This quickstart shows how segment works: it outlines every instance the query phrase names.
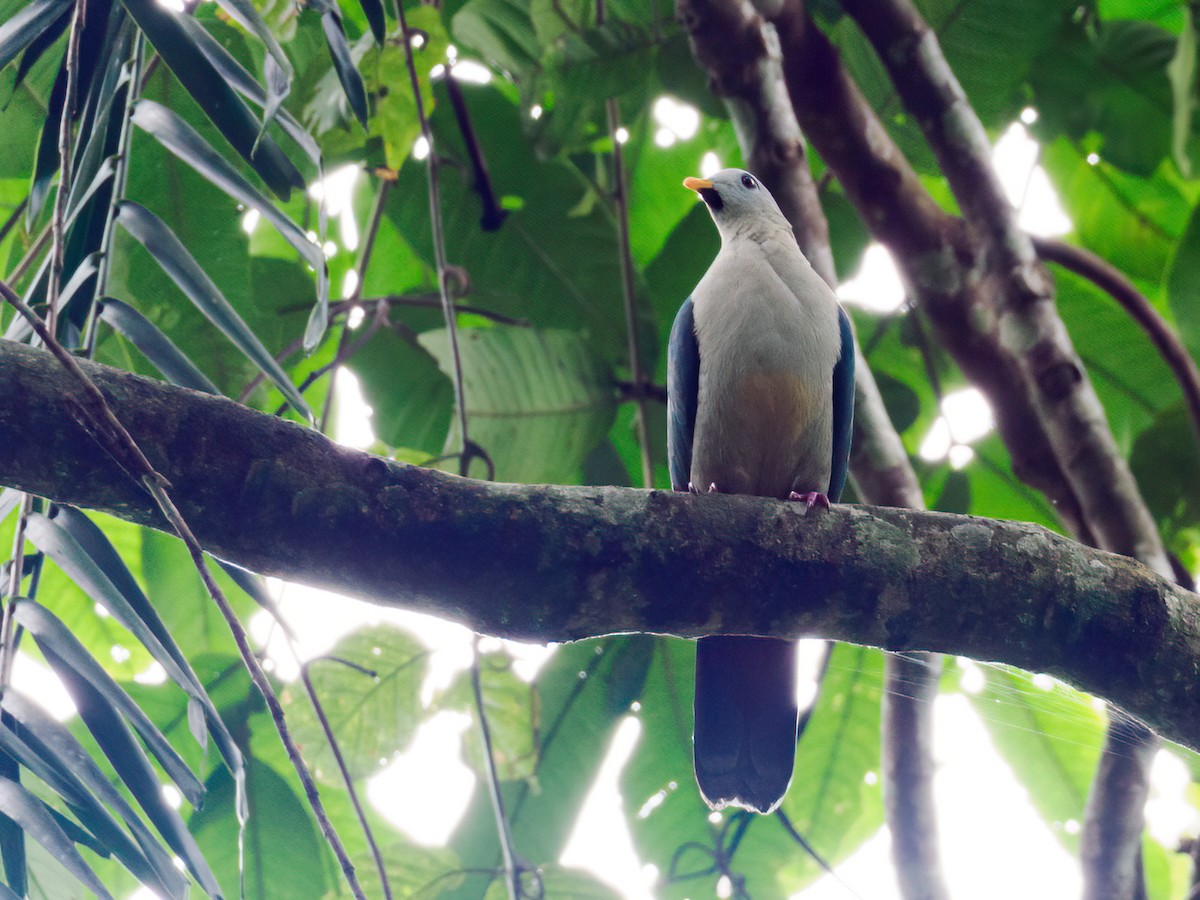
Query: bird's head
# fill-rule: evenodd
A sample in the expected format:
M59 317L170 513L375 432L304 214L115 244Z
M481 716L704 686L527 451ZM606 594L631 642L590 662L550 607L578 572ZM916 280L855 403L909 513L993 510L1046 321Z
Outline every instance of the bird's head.
M754 175L742 169L728 168L717 172L707 179L691 177L684 179L683 184L686 188L696 191L704 202L723 237L732 235L745 230L773 226L791 229L771 194Z

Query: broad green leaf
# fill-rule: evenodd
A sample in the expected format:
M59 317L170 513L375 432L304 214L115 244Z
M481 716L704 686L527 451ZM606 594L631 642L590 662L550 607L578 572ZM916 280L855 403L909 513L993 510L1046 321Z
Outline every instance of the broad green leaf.
M511 209L500 230L485 233L479 226L482 207L469 173L469 159L449 104L440 96L433 118L436 144L444 154L466 166L441 167L441 195L447 253L450 264L465 264L470 278L470 292L463 301L516 318L530 319L545 328L587 329L592 343L604 359L623 360L627 354L616 224L605 204L588 202L594 198L593 187L575 166L556 160L540 162L521 129L518 109L498 94L495 88L461 84L474 130L493 176L493 188ZM402 169L386 211L410 245L428 265L433 262L428 210L424 204L410 202L427 191L424 165L410 158Z
M1196 427L1184 405L1179 403L1161 412L1153 424L1138 436L1129 460L1142 494L1168 540L1173 544L1188 530L1200 527L1200 452L1197 448Z
M123 0L125 6L175 75L239 154L251 164L269 187L280 197L286 199L292 188L304 188L304 181L295 167L271 137L261 134L261 124L242 102L198 46L193 32L201 28L188 18L172 11L155 0Z
M389 883L395 895L403 896L405 891L411 891L411 895L419 896L426 890L436 897L438 889L451 889L461 886L464 875L458 874L461 866L452 851L443 847L425 847L416 845L406 838L395 835L380 847ZM370 853L364 852L352 857L362 887L368 897L383 897L383 890L374 858Z
M326 850L307 807L281 775L252 757L248 766L246 782L250 815L245 832L243 896L248 900L275 900L282 897L297 900L320 900L332 886L324 862ZM239 855L235 787L226 770L218 769L207 782L208 799L205 806L191 817L189 824L197 842L229 896L239 896Z
M160 614L168 631L190 659L195 660L200 654L221 653L234 653L235 649L227 624L203 584L186 548L178 538L152 529L139 529L137 549L125 557L130 560L140 554L142 573L150 599ZM223 572L214 569L212 573L243 622L255 609Z
M0 812L20 825L25 832L48 850L78 879L99 897L111 899L111 895L79 854L71 840L45 805L21 785L7 778L0 777Z
M1052 679L1043 686L1028 674L1006 667L990 666L985 670L987 681L984 691L967 695L992 736L996 748L1006 760L1019 780L1028 788L1030 800L1069 852L1076 852L1079 841L1078 829L1065 827L1067 822L1082 823L1091 781L1104 742L1105 719L1086 696Z
M477 53L518 81L524 80L537 67L541 52L530 14L530 0L470 0L451 18L451 31L457 43Z
M833 864L855 850L883 824L883 805L880 772L880 712L883 682L883 652L874 649L839 643L833 648L816 703L796 750L796 773L782 807L796 828L825 859ZM795 878L798 885L819 875L822 871L809 855L794 852L781 867L781 878Z
M471 439L490 455L497 480L533 483L577 483L582 462L610 428L615 410L612 377L605 366L591 353L587 340L567 331L545 331L500 326L481 329L460 329L458 339ZM420 336L421 345L433 355L449 378L454 368L446 332L433 330ZM448 451L457 448L459 440L455 418L447 444Z
M536 762L536 745L534 696L530 685L518 677L512 670L512 659L505 652L485 654L478 659L484 710L491 736L493 758L499 777L506 782L532 776ZM470 669L460 674L437 703L440 708L464 711L479 722ZM468 735L464 748L467 761L479 778L487 778L477 723L473 734Z
M1091 283L1070 272L1054 270L1057 307L1103 404L1108 422L1121 449L1127 453L1136 437L1153 419L1156 414L1179 399L1180 390L1176 379L1142 328L1110 297ZM1167 311L1160 306L1158 311L1166 317Z
M387 166L397 171L408 157L421 132L403 43L398 41L367 51L361 66L374 99L373 114L367 126L369 134L382 138ZM426 74L432 66L444 63L449 40L438 9L422 5L405 11L410 30L418 31L425 37L420 47L412 50L417 68L424 111L427 116L432 113L435 100L430 79Z
M626 22L610 21L601 26L582 31L568 33L552 47L543 62L552 88L563 96L574 97L584 96L600 100L620 95L642 84L648 72L653 71L657 40L648 30Z
M141 243L200 311L230 339L282 392L296 410L311 421L314 417L307 404L287 375L185 247L164 222L142 205L126 200L120 204L117 220L127 232Z
M1167 296L1181 337L1194 358L1200 358L1200 206L1193 212L1184 232L1177 245L1167 278Z
M308 662L310 678L327 719L338 740L350 777L359 780L377 772L396 754L403 751L411 741L423 717L419 693L426 674L428 651L407 632L392 626L376 626L358 630L339 641L326 656ZM327 784L341 785L342 777L312 706L303 692L296 691L289 712L289 721L314 776ZM344 664L341 659L356 664L371 673Z
M534 683L538 699L538 763L532 779L501 784L515 844L526 859L538 864L556 861L562 852L578 809L591 786L618 722L628 714L630 703L640 695L650 659L652 639L641 635L563 645L540 671ZM502 863L486 783L478 782L468 810L449 844L466 868L494 868ZM460 888L447 891L447 897L479 897L485 879L471 878Z
M389 329L380 329L349 361L348 366L359 378L365 398L372 409L372 426L377 437L392 447L405 447L423 451L431 458L443 451L453 406L453 390L450 382L438 366L437 362L423 347Z
M626 817L638 856L645 863L653 863L660 872L654 895L665 899L693 896L699 887L711 888L716 879L670 882L672 874L706 869L712 860L703 849L714 845L716 831L694 780L692 757L693 695L695 642L660 637L654 641L654 653L636 715L642 727L640 738L620 778ZM692 850L681 849L692 844Z
M1089 163L1086 151L1064 138L1059 138L1044 146L1042 161L1074 225L1075 234L1082 245L1102 256L1136 281L1158 282L1162 277L1175 242L1183 234L1192 210L1192 204L1168 166L1160 167L1151 178L1136 178L1109 165L1102 159L1096 164Z
M1106 22L1093 32L1074 22L1062 29L1055 44L1036 62L1031 79L1040 116L1039 129L1044 133L1061 132L1078 141L1094 131L1099 137L1098 151L1107 162L1128 172L1149 177L1172 150L1172 95L1166 69L1175 52L1176 40L1169 32L1143 20Z

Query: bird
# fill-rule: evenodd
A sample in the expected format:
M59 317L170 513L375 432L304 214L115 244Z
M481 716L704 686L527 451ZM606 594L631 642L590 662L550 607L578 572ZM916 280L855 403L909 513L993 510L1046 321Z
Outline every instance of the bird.
M686 177L683 186L698 193L716 226L722 243L714 261L676 314L668 344L668 463L674 491L748 494L802 502L808 510L838 501L847 478L853 408L854 347L851 323L831 288L812 268L772 195L752 173L739 169L724 169L706 178ZM697 640L693 748L695 775L703 798L713 810L733 806L764 814L774 811L782 801L792 778L798 724L796 644L794 640L743 635L714 635Z

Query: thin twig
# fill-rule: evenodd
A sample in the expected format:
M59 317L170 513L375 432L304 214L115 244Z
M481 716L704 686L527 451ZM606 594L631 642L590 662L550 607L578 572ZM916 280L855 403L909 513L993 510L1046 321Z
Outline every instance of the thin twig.
M440 202L439 177L439 160L432 132L425 109L412 46L412 36L402 2L393 0L395 15L400 25L410 83L420 128L428 150L427 163L430 222L439 292L453 365L453 384L461 444L460 475L467 477L472 459L476 456L475 447L470 440L460 351L458 342L456 313L451 299Z
M620 122L619 103L615 97L609 97L605 103L608 129L612 148L613 199L616 212L618 249L621 267L624 310L630 371L634 385L640 387L647 380L641 364L637 325L636 290L629 231L629 211L622 142L619 138ZM654 471L649 435L648 417L645 398L638 396L636 400L636 423L642 468L642 485L646 488L654 487ZM605 0L595 0L596 24L598 28L605 24L606 16Z
M518 900L523 897L522 876L527 867L519 860L506 813L498 774L495 763L493 744L484 704L479 665L479 639L477 635L474 639L471 679L474 700L479 721L484 761L492 805L500 840L506 878L506 886L510 900Z
M1101 257L1086 249L1056 239L1033 237L1033 245L1042 259L1057 264L1089 281L1111 296L1147 334L1176 378L1182 390L1187 408L1199 441L1200 439L1200 372L1188 351L1178 336L1150 302L1122 272Z
M287 725L282 708L237 616L211 572L201 547L167 491L168 481L155 470L128 432L115 416L103 395L82 369L77 361L55 338L46 325L5 282L0 281L0 294L28 321L45 345L79 385L84 396L76 404L89 429L110 455L151 494L164 518L183 541L205 585L230 629L244 664L267 705L278 733L304 789L308 801L324 837L338 859L347 882L357 900L366 900L352 863L326 812L322 801Z
M480 197L483 208L480 225L485 232L492 232L499 229L508 213L498 202L487 164L476 132L472 124L461 87L453 74L453 65L447 65L445 69L445 82L448 96L470 161L473 178L473 188Z
M335 760L358 820L366 838L379 875L385 900L392 900L392 893L384 859L355 787L335 732L330 724L309 674L309 669L312 663L337 659L329 657L319 657L300 666L301 678ZM357 665L337 658L338 661L371 676L376 674Z

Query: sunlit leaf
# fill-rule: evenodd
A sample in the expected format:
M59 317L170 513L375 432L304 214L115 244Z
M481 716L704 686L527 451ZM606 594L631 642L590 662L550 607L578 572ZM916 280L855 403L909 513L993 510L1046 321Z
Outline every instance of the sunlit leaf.
M308 662L310 677L325 714L336 735L351 778L361 778L379 771L396 754L406 749L423 717L419 691L426 674L428 652L408 633L390 625L361 629L338 642L327 656ZM342 777L311 704L303 694L296 694L288 719L316 777L327 784L340 784ZM362 668L347 666L343 660Z

